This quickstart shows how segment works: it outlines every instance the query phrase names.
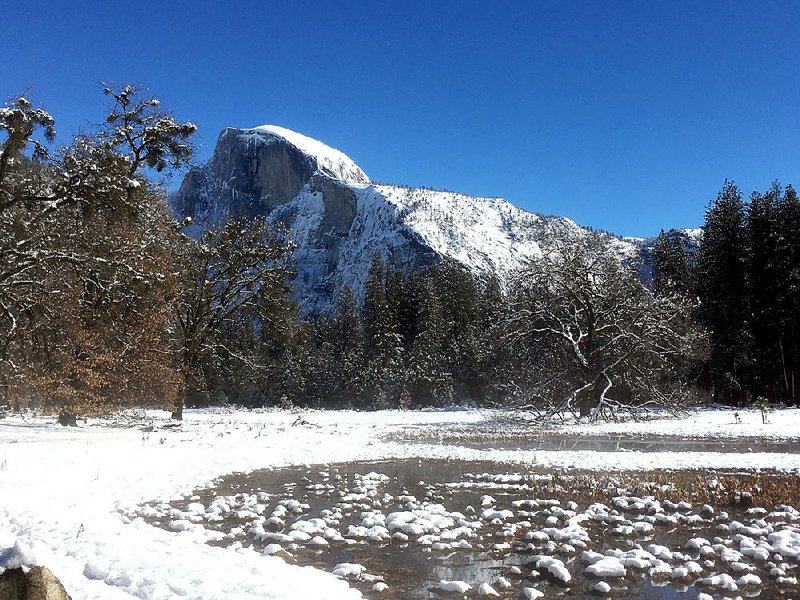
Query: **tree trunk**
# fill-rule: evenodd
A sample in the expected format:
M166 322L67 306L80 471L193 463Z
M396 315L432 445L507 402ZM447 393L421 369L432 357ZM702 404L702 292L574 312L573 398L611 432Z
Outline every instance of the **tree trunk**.
M183 412L191 385L192 385L193 362L192 357L194 355L184 348L182 355L180 374L181 377L179 386L176 392L175 405L175 409L170 418L181 421L183 417Z
M187 394L188 386L188 382L184 381L182 386L177 390L175 402L175 409L172 413L170 418L181 421L183 417L183 410L185 405Z
M592 398L591 396L587 396L585 400L580 403L580 407L579 416L582 418L589 416L593 407Z
M73 413L60 413L58 417L58 423L63 426L70 426L77 427L77 415Z
M594 378L594 382L590 389L585 391L583 399L579 402L580 417L587 417L591 415L593 411L601 406L605 394L611 386L611 381L604 373L600 373Z
M599 405L601 389L596 381L593 386L582 393L582 398L579 403L579 416L582 418L590 416L593 409Z
M789 381L785 356L782 340L783 339L779 339L779 346L781 358L781 363L784 383L786 395L790 397L791 391L789 385Z

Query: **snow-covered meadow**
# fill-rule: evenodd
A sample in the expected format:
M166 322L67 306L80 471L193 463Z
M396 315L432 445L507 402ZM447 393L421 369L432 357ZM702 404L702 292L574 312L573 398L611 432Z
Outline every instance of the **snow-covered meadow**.
M53 569L74 599L95 598L358 598L362 595L334 573L288 564L279 557L244 548L228 548L206 545L207 536L191 528L179 532L167 531L130 517L144 502L178 500L224 474L281 466L409 458L450 459L499 462L542 469L567 467L594 470L712 469L773 469L795 475L800 472L800 455L789 452L760 452L756 442L747 453L711 452L622 452L515 450L486 449L447 444L392 441L393 434L412 431L432 432L455 428L489 431L512 414L474 410L439 411L327 412L261 412L187 411L183 425L170 429L167 413L135 413L113 419L91 420L74 429L55 425L52 418L8 416L0 421L0 564L5 567L41 564ZM762 424L760 411L743 411L737 424L731 411L701 411L683 419L604 425L573 424L565 427L570 434L613 434L756 439L794 441L800 432L800 410L786 410L770 415L771 423ZM292 425L300 415L306 424Z

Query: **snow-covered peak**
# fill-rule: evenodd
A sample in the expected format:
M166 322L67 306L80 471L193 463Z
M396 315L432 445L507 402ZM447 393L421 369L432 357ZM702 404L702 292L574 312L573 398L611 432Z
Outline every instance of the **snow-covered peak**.
M371 184L366 174L345 154L313 138L279 126L267 125L253 128L229 128L223 131L212 159L204 166L191 170L173 199L173 207L180 218L192 217L198 228L223 223L230 217L261 215L287 229L297 248L294 257L298 275L293 283L297 299L304 314L328 313L335 307L341 290L346 286L361 297L373 257L378 252L392 268L404 271L422 271L446 259L456 261L475 274L497 276L501 283L510 281L516 271L558 241L580 239L590 232L567 218L539 215L519 208L500 198L474 197L453 192L394 185ZM638 265L643 281L650 281L653 238L621 238L603 233L609 247L627 264ZM699 236L699 230L685 230L690 243Z
M319 171L328 176L348 184L369 184L370 180L363 170L349 157L342 152L327 145L320 141L286 128L274 125L264 125L241 131L246 132L256 132L269 134L281 138L295 147L300 151L316 161Z
M690 240L696 245L698 245L702 242L703 236L704 231L702 227L697 227L695 228L684 228L680 229L687 237Z

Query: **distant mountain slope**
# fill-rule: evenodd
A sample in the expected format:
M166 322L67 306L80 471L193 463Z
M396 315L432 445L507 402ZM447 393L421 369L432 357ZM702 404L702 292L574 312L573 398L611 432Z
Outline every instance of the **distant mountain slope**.
M390 265L403 270L422 269L446 257L457 261L475 273L497 273L502 279L556 240L585 236L589 231L564 217L543 216L520 209L503 199L474 197L452 192L371 183L364 171L343 153L307 136L276 126L263 126L250 129L227 128L221 132L213 156L204 166L190 170L172 201L177 215L192 218L196 228L224 222L229 217L266 215L270 221L284 224L299 247L295 254L298 272L295 288L298 301L306 315L331 311L344 284L361 296L373 254L379 252ZM624 259L636 259L649 240L625 239L607 235L608 243Z

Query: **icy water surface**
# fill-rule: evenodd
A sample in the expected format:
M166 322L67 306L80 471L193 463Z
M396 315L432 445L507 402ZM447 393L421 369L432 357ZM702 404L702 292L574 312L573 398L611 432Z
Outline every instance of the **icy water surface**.
M751 506L753 499L745 489L771 490L771 494L793 494L791 484L747 475L731 479L717 473L621 475L569 472L522 472L492 463L405 460L397 462L363 463L287 468L226 476L215 485L180 501L147 505L137 513L154 524L174 531L193 530L206 536L209 543L254 549L302 565L312 565L347 578L369 598L421 598L478 597L481 584L488 584L501 598L537 597L600 598L594 587L600 582L609 583L611 597L671 600L696 598L702 593L712 597L800 598L797 584L798 556L778 555L772 534L782 531L800 547L800 513L787 506L770 512ZM447 592L444 582L462 581L472 587L464 593Z
M546 433L538 435L529 433L525 435L505 438L495 435L483 435L479 432L471 432L460 435L428 435L424 433L414 437L414 441L420 443L451 444L480 449L517 450L614 452L624 451L637 452L701 452L746 453L756 452L800 454L800 443L796 440L777 440L773 441L755 440L748 441L717 439L698 439L652 436L640 437L616 435L604 436L552 434Z

